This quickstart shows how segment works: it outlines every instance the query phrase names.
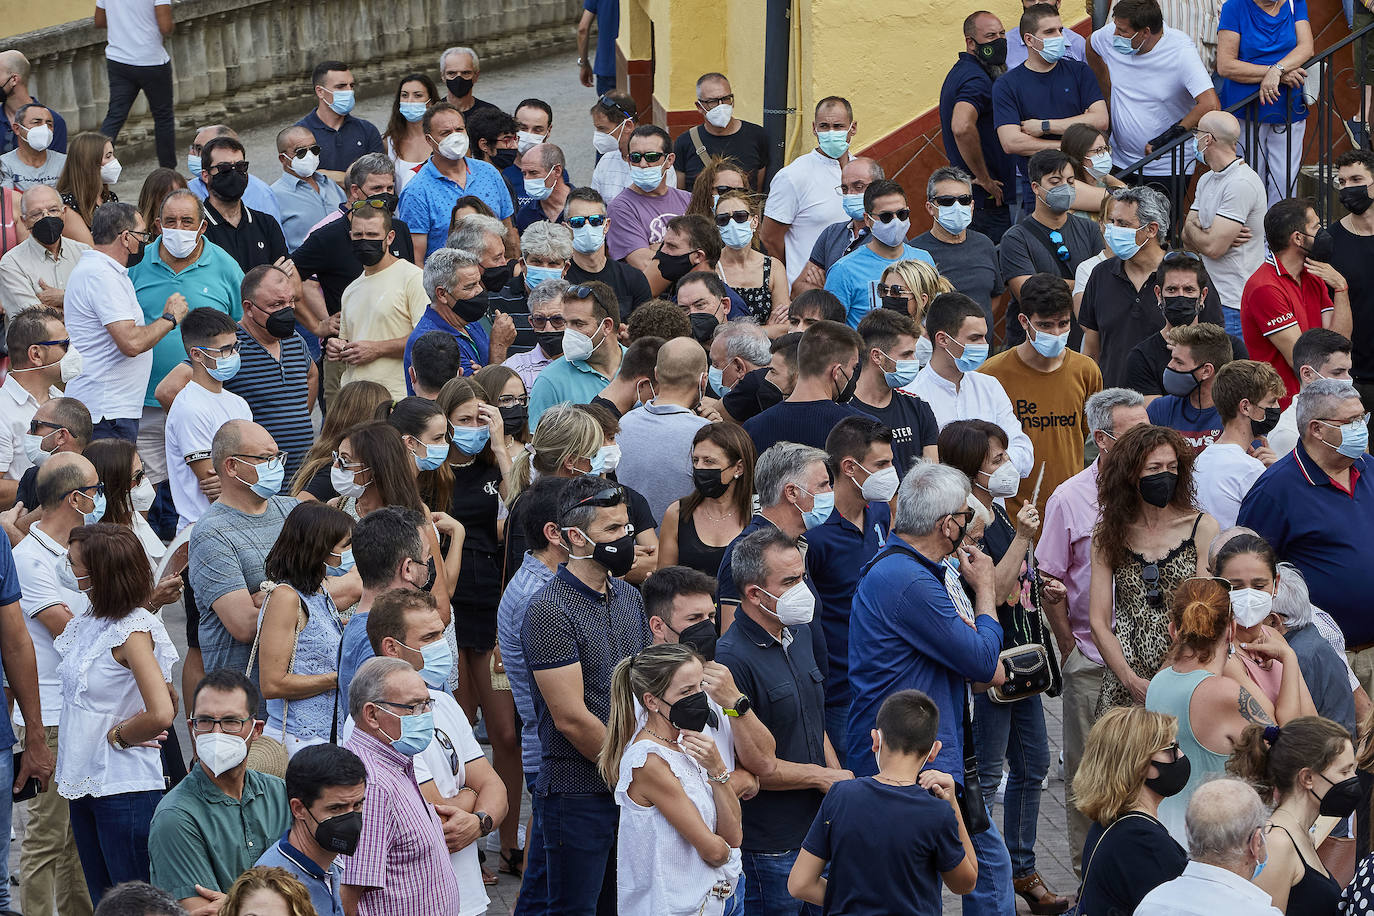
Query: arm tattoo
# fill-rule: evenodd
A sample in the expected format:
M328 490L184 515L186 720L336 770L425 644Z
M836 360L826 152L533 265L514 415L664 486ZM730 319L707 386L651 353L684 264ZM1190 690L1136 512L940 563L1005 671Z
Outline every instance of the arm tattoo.
M1238 704L1239 712L1248 722L1267 726L1275 724L1271 718L1258 701L1245 687L1241 685L1238 689Z

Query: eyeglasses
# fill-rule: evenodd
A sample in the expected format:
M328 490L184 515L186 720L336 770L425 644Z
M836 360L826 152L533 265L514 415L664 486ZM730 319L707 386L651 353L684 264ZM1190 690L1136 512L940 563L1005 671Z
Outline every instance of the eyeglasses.
M594 290L589 286L583 285L569 287L564 293L564 296L576 299L594 298Z
M618 486L610 486L587 497L570 507L568 511L584 506L606 508L621 505L624 501L623 491ZM564 511L563 515L568 514Z
M193 348L208 354L217 355L221 358L238 354L240 350L238 342L218 348L201 346Z
M218 724L223 733L233 735L240 735L246 726L250 726L254 719L241 717L224 717L196 716L190 720L193 731L198 734L206 734L212 732Z
M889 296L903 298L911 294L912 292L897 284L889 285L880 283L876 288L880 297L885 296Z
M1061 232L1057 230L1052 230L1049 235L1051 240L1056 246L1056 254L1061 260L1066 262L1071 259L1071 254L1064 242L1064 238Z
M726 213L717 213L714 218L717 226L723 228L727 226L731 221L742 224L748 223L751 217L750 211L745 210L739 210Z
M505 395L500 395L497 400L497 407L504 409L528 406L529 400L528 395L515 396Z
M620 103L603 94L598 99L596 104L611 116L621 120L635 120L635 114L626 110Z
M91 499L91 494L86 491L94 491L95 497L104 497L106 491L104 483L96 483L98 484L74 488L69 490L62 494L62 498L75 492L79 492Z
M29 210L26 218L36 221L41 218L49 216L61 216L65 208L65 204L57 204L59 205L45 208L36 208Z
M233 457L240 460L251 460L257 462L261 462L268 466L279 466L284 465L287 459L288 453L284 451L280 451L272 455L231 454L229 457Z
M151 242L153 235L150 231L143 231L130 229L125 231L137 240L146 245Z
M46 421L42 421L35 418L30 423L28 431L30 435L38 435L40 427L46 427L55 430L65 429L64 426Z
M309 147L299 147L292 155L293 158L300 159L304 158L308 153L312 153L318 157L321 153L321 147L318 145L313 145Z
M570 217L565 221L568 226L574 229L579 229L588 224L594 227L601 227L606 222L606 216L602 215L590 215L588 216L582 216Z
M1163 596L1160 586L1160 572L1158 563L1152 562L1141 566L1141 578L1146 587L1145 598L1152 607L1158 608L1164 606Z
M69 348L70 344L70 338L60 339L48 340L36 342L36 345L43 346L61 346L64 350Z
M976 516L975 510L968 509L961 512L950 513L950 517L955 518L962 518L965 526L971 525Z
M909 217L911 212L909 208L902 208L895 211L876 213L872 214L873 218L885 224L890 223L894 218L905 222Z
M862 194L868 186L868 182L859 181L847 186L842 184L833 188L837 194L842 196L852 194Z
M221 162L209 167L207 170L216 175L222 175L234 172L245 175L249 173L249 162L245 160L234 162Z
M637 165L642 162L646 162L652 165L665 158L668 154L663 152L652 151L648 152L633 152L629 153L628 158L629 162Z
M712 109L721 104L729 104L733 105L734 97L732 93L716 98L702 99L698 99L698 103L704 108L708 110Z
M458 755L452 741L442 729L436 727L434 731L435 738L443 749L447 752L449 758L449 762L452 774L456 776L460 772L461 764Z
M1183 754L1180 745L1178 741L1174 741L1154 752L1157 754L1162 753L1169 755L1171 762L1176 762Z
M434 704L432 699L428 698L413 704L406 704L382 700L372 701L376 704L394 708L406 710L409 715L422 714L431 711Z
M356 472L369 469L361 462L351 462L347 460L336 450L331 453L331 466L340 469Z
M718 195L723 195L728 192L733 191L742 191L747 190L742 187L734 186L717 185L713 187L713 191Z
M141 469L138 471L133 473L132 476L131 481L134 486L137 486L141 484L145 478L145 471Z
M963 195L939 195L930 199L939 206L946 207L956 204L967 206L972 204L973 198L971 194Z
M1201 266L1201 261L1198 255L1184 250L1172 250L1164 254L1162 263L1177 264L1184 266Z
M560 315L552 316L531 315L529 321L531 328L537 331L541 331L551 327L554 330L564 330L566 323L564 317Z
M1368 424L1371 416L1370 413L1365 413L1361 418L1357 418L1350 420L1342 420L1335 418L1314 418L1323 424L1335 427L1339 427L1350 423L1361 422Z

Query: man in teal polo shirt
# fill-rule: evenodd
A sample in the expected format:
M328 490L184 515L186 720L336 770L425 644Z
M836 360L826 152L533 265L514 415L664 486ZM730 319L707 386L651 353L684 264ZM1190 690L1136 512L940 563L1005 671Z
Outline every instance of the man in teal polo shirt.
M565 322L563 355L549 364L540 374L530 394L529 413L529 428L533 430L543 412L557 403L588 403L601 392L618 373L625 348L617 342L619 304L615 292L604 283L593 281L583 285L570 287L561 295Z
M146 321L151 323L162 315L167 297L178 292L186 299L189 309L208 307L226 313L237 322L243 316L239 292L244 273L234 258L205 237L206 224L202 204L194 193L184 188L172 191L164 201L156 224L161 236L145 247L141 261L128 272ZM168 476L164 454L164 432L165 412L155 397L156 387L172 369L186 359L179 328L174 328L154 346L152 366L140 425L138 451L145 460L145 472L154 485L165 490Z

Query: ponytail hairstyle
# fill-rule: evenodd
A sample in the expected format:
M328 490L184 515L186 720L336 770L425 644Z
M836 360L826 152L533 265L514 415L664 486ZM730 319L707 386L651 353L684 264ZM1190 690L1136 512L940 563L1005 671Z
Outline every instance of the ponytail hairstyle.
M1206 664L1211 660L1218 644L1233 620L1229 591L1213 579L1190 578L1175 589L1169 613L1174 632L1174 641L1165 660L1171 663L1181 657L1184 652L1191 654L1199 663Z
M1320 716L1304 716L1291 720L1283 726L1250 724L1242 732L1226 765L1227 772L1252 784L1268 803L1278 804L1290 793L1301 770L1309 769L1315 773L1323 772L1341 753L1352 738L1342 725Z
M610 690L611 707L607 731L598 760L599 771L608 786L614 789L619 779L619 767L624 751L638 731L635 702L647 694L661 697L668 689L679 668L693 659L702 660L695 651L680 643L650 645L636 655L621 660L614 670Z
M532 481L536 470L540 476L572 476L563 472L563 466L570 461L593 458L604 441L601 427L594 418L574 405L565 402L555 405L542 413L525 453L515 458L510 496L511 503Z
M383 402L377 406L375 415L376 419L385 421L401 434L403 446L408 454L409 460L413 463L416 457L404 440L407 436L418 441L434 418L444 415L437 402L418 396L409 396L394 402ZM433 471L423 471L414 466L416 483L421 497L427 505L438 507L438 511L445 511L450 504L454 479L453 472L446 461ZM444 436L448 439L447 420L445 416Z

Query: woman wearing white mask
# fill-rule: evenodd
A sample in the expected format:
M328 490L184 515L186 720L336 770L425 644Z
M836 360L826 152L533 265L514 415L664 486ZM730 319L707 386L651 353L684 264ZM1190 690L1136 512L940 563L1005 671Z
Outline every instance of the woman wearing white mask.
M155 502L156 493L133 443L118 439L101 439L91 443L83 451L83 455L95 466L99 480L105 485L106 505L102 521L131 528L143 546L150 569L155 571L166 551L166 546L156 534L146 517ZM177 564L169 566L167 577L157 583L147 608L155 613L181 596L182 582Z
M711 214L723 243L717 270L722 279L740 295L752 316L761 324L771 326L781 333L787 328L787 310L790 300L785 268L776 258L762 253L755 246L760 216L757 197L746 190L729 190L718 195Z
M71 138L65 163L56 187L64 203L79 215L88 229L95 210L101 204L119 199L109 187L118 181L122 168L114 153L112 141L100 133L80 132ZM90 244L89 232L76 240Z
M67 588L83 592L90 600L89 611L71 620L54 644L62 659L58 667L63 696L63 719L59 737L56 789L69 803L72 829L91 899L97 902L108 888L127 880L149 881L148 835L150 822L165 785L159 745L174 721L175 709L170 681L177 653L161 625L146 608L154 588L140 541L128 527L99 523L76 528L70 534L68 564L59 574Z
M1051 647L1050 633L1039 608L1040 595L1036 587L1034 570L1028 566L1029 552L1040 526L1040 516L1032 502L1024 502L1013 521L1000 500L1015 497L1021 477L1007 455L1008 439L1004 429L984 420L959 420L942 428L937 444L942 464L957 468L969 477L973 495L992 515L979 545L995 562L995 593L1003 598L997 611L1004 628L1004 649L1032 641ZM1049 746L1040 694L1006 704L994 703L985 692L974 696L973 735L979 766L979 779L986 804L990 807L1001 780L1004 760L1008 766L1003 833L1010 853L1016 890L1036 911L1053 912L1058 898L1044 884L1036 868L1035 845L1040 797L1049 766ZM1063 585L1046 580L1042 589L1050 600L1063 599Z

